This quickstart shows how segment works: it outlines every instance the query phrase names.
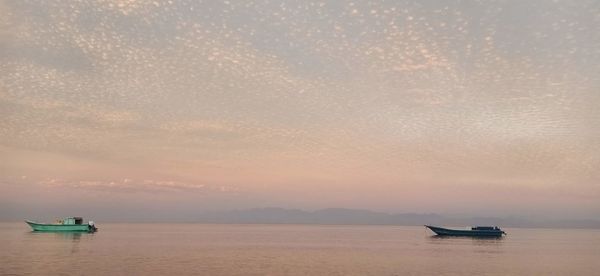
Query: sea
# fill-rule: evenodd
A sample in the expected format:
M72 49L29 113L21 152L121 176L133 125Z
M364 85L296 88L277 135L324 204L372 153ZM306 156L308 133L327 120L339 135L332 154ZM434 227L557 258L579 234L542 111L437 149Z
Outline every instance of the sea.
M461 237L441 238L421 226L361 226L339 225L248 225L120 223L97 223L100 229L95 233L33 233L24 222L0 223L0 275L600 275L600 230L568 229L504 229L509 235L498 239L483 239Z

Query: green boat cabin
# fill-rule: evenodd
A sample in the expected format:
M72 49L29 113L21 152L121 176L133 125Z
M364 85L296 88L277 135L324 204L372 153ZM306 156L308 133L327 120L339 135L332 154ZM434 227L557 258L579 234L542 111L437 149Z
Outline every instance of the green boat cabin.
M83 223L83 218L81 217L68 217L61 221L59 221L59 224L66 225L82 225Z

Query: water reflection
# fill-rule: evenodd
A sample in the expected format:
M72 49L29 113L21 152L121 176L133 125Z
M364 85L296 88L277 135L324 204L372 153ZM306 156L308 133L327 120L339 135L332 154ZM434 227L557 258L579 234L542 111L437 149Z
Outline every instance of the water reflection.
M501 244L505 237L486 237L464 236L446 236L434 235L429 237L428 236L428 240L433 243L449 243L458 242L463 243L469 241L475 245L484 245Z
M59 247L64 247L66 243L70 243L70 253L74 254L75 253L79 252L80 243L82 239L85 240L89 240L93 238L93 233L79 232L41 232L31 231L26 233L30 239L49 241L56 245L58 244ZM62 244L62 246L59 245Z
M31 231L27 233L30 234L28 235L49 237L49 236L53 237L58 240L71 240L75 242L79 241L82 237L84 235L87 237L91 237L95 233L77 232L43 232Z
M486 239L462 237L436 237L424 232L423 227L387 226L346 226L342 227L295 225L242 225L164 224L115 224L96 234L78 233L32 233L27 231L24 224L0 224L0 274L29 275L182 275L272 275L293 274L316 275L446 275L596 275L598 250L600 246L600 232L596 230L511 229L511 235L501 239Z
M428 238L435 239L458 239L477 240L503 240L504 238L503 236L497 237L476 236L451 236L437 235L433 235Z
M444 236L435 235L427 237L427 241L431 244L437 246L462 247L471 251L476 254L499 254L504 253L503 245L504 243L504 237L482 237L460 236Z

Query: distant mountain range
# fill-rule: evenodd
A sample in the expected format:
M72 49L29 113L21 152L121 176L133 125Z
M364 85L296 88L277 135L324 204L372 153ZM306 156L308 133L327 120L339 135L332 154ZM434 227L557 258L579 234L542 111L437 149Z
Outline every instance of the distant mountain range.
M194 218L195 222L210 223L268 224L315 224L338 225L419 225L427 224L457 226L484 225L498 225L504 227L563 228L600 228L600 220L532 220L520 218L474 217L465 218L457 217L447 217L436 214L426 214L406 213L392 214L367 210L336 208L323 209L314 211L307 211L295 209L273 208L256 208L252 209L214 212L200 214Z

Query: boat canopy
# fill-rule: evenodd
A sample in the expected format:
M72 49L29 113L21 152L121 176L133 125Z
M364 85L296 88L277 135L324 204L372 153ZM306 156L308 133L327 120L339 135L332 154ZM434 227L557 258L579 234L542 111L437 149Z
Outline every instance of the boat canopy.
M69 217L64 219L62 224L65 225L79 225L83 224L83 218L81 217Z
M477 227L472 227L472 230L501 230L498 227L494 226L475 226Z

